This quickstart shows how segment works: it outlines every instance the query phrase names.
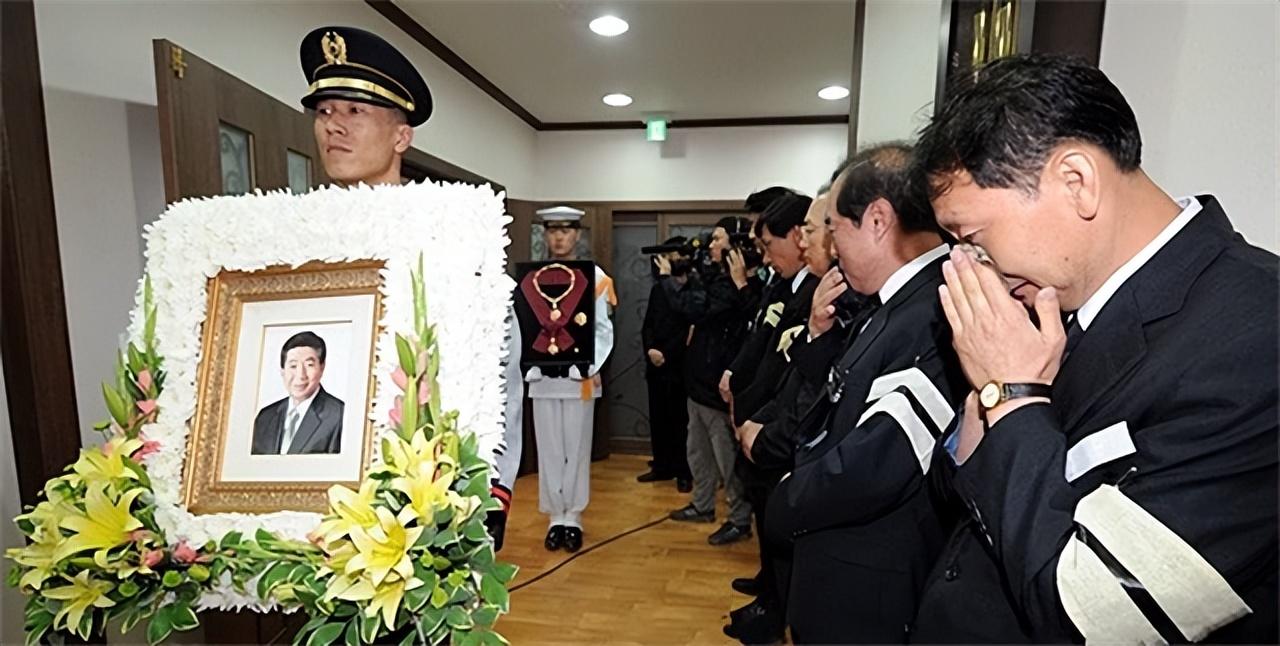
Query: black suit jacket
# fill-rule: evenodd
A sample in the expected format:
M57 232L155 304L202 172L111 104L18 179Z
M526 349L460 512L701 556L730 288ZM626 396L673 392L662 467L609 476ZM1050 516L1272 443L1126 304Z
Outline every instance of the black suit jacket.
M682 378L683 360L688 340L690 328L689 320L682 314L673 308L664 289L659 282L655 282L651 289L642 325L642 345L647 354L644 358L647 375L662 374L679 379ZM664 357L663 367L656 367L648 360L647 352L650 348L660 351Z
M761 324L753 333L730 368L734 373L731 378L734 397L734 425L739 426L749 418L759 422L769 421L775 413L773 406L764 410L779 392L789 370L790 358L789 349L779 350L784 334L794 335L794 329L807 323L813 295L819 279L811 274L807 274L796 291L790 291L793 279L780 279L783 283L783 292L776 295L782 305L776 322L769 322L769 317L762 317ZM740 370L750 374L750 382L740 378ZM752 361L749 369L743 367Z
M772 307L780 314L793 295L790 285L791 281L774 273L773 281L762 286L762 292L748 324L746 337L728 368L732 373L730 380L730 388L735 398L754 381L757 370L768 351L768 341L775 331L775 327L767 323L768 313Z
M1202 196L1202 211L1113 294L1065 361L1053 385L1052 404L1026 406L999 420L960 468L940 449L933 472L940 496L959 502L968 520L952 536L924 594L913 638L922 641L969 642L1079 641L1083 637L1062 604L1058 573L1064 547L1072 537L1104 555L1112 548L1095 531L1078 531L1080 501L1110 484L1208 562L1252 610L1252 614L1230 621L1205 637L1206 641L1275 643L1277 639L1277 307L1277 256L1248 245L1233 229L1215 198ZM1140 612L1169 641L1187 640L1169 621L1169 607L1153 600L1144 572L1125 572L1125 588ZM1090 450L1106 431L1114 439L1130 436L1129 452ZM1204 610L1218 596L1198 586L1183 600ZM1173 578L1191 581L1185 569L1172 572Z
M938 300L942 258L924 267L874 314L834 366L840 395L835 403L824 397L810 410L806 424L819 424L817 439L797 453L795 470L780 482L770 501L766 517L768 539L794 542L789 618L797 643L902 642L906 637L906 628L915 613L915 601L944 536L928 499L925 477L936 436L946 427L967 390L951 345L950 331ZM815 343L830 335L839 343L841 335L835 330L819 337Z
M344 406L343 401L329 394L321 387L300 423L287 454L336 454L341 452L341 441ZM286 397L262 409L255 419L251 454L280 454L285 421L290 399Z

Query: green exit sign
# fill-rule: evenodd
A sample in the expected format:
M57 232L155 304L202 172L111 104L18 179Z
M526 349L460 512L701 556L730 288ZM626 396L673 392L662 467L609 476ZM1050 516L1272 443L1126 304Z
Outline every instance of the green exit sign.
M665 141L667 134L667 121L664 119L651 119L646 122L646 139L649 141Z

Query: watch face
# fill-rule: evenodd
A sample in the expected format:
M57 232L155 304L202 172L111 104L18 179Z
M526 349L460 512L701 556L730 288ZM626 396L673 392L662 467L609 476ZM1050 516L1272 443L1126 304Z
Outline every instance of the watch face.
M989 382L981 390L979 394L979 401L982 406L989 409L1000 403L1001 388L996 382Z

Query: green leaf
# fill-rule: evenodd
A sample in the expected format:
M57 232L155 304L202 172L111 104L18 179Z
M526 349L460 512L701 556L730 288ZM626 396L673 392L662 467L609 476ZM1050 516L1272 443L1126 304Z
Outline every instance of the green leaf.
M169 616L168 608L163 608L154 615L149 623L146 633L147 642L153 645L164 641L172 632L172 626Z
M238 547L242 541L242 534L238 531L232 531L224 535L219 543L219 548L223 550L233 549Z
M301 627L295 635L293 645L297 646L303 643L305 637L310 633L330 620L330 617L322 615L313 618ZM350 606L344 605L339 608L349 608Z
M428 607L421 615L421 624L423 631L429 634L433 634L443 626L445 618L445 610L441 608L432 608Z
M491 627L498 619L500 612L495 606L489 605L485 605L473 611L472 616L474 621L478 626Z
M404 600L405 607L411 612L417 612L429 601L433 588L423 585L405 593Z
M199 624L198 618L190 606L186 605L175 605L167 608L170 612L170 620L172 628L176 631L187 631L196 628Z
M262 546L270 545L276 541L275 535L265 529L261 528L255 532L255 541Z
M138 622L151 615L151 607L138 604L132 607L124 614L121 625L121 635L126 634L135 627Z
M498 606L501 611L506 612L509 607L509 593L506 587L497 577L490 575L484 575L481 579L481 594L486 603L492 604Z
M513 564L503 562L499 562L494 565L492 572L503 584L508 583L513 580L518 572L518 567Z
M412 437L412 433L418 428L418 418L419 408L417 404L418 397L417 392L417 377L410 376L406 385L405 393L403 397L401 427L402 431L401 435L407 438Z
M436 608L442 608L448 601L448 595L443 588L436 586L431 593L431 605Z
M436 555L433 561L433 566L438 572L449 568L453 565L450 561L442 556Z
M486 529L482 522L477 520L467 525L464 529L464 536L472 541L484 541L488 536Z
M344 628L344 623L328 623L319 628L312 633L306 643L307 646L315 646L326 645L334 643L342 633Z
M380 623L378 615L368 616L360 612L359 619L359 627L360 635L364 643L373 643L378 634Z
M104 398L109 413L118 426L125 429L128 425L129 419L128 407L122 395L107 383L103 383L102 388Z
M510 643L498 633L492 630L487 630L482 632L482 642L483 646L506 646Z
M269 567L260 577L257 586L257 592L259 597L265 599L269 596L271 590L283 581L292 569L293 564L288 562L277 562Z
M456 532L450 528L439 533L433 541L433 545L440 547L444 547L453 543L457 542L458 538Z
M453 606L446 610L446 622L451 628L458 629L468 629L473 626L473 622L466 612L460 607Z
M122 464L137 476L140 484L147 489L151 489L152 485L147 471L138 463L129 457L121 455Z
M403 335L396 334L396 345L400 363L400 367L404 370L407 375L413 375L417 374L415 363L415 357L409 342Z
M347 646L360 646L360 637L357 622L352 621L347 623L344 633L344 641Z
M417 632L413 630L409 630L398 646L414 646L418 637Z

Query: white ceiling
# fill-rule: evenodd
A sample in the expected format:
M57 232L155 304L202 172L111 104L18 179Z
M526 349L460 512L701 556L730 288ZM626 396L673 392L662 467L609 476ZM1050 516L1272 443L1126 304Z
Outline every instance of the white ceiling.
M398 6L542 122L642 120L646 115L662 114L672 119L734 118L848 114L848 100L827 101L817 97L817 90L829 85L849 86L852 63L853 0L718 1L618 0L395 0ZM601 37L588 30L588 21L609 13L630 22L630 31L613 38ZM617 91L634 97L629 107L615 108L604 105L600 97Z

